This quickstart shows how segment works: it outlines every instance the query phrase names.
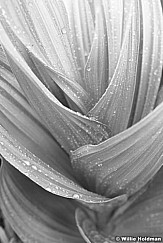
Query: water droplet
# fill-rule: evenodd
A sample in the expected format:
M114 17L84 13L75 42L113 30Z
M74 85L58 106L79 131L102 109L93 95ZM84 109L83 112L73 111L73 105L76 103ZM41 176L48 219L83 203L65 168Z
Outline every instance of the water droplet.
M37 170L37 167L34 165L32 165L32 168L35 170Z
M28 4L29 7L33 7L33 2L30 1Z
M50 192L52 192L51 188L47 187L46 190Z
M61 30L62 34L66 34L67 32L65 28L62 28Z
M26 160L24 160L24 163L29 166L30 164L30 162Z
M73 199L79 199L80 198L79 194L73 194L72 198L73 196Z
M88 72L91 71L91 67L88 67L87 70Z

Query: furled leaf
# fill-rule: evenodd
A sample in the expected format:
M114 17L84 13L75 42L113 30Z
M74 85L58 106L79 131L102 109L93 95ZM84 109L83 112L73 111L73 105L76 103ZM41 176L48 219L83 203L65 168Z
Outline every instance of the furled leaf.
M44 61L45 64L49 66L56 71L63 74L74 83L76 89L78 85L82 85L82 81L80 73L76 62L75 55L73 51L73 47L71 41L71 37L69 28L69 24L67 14L63 1L47 1L42 0L37 2L31 2L17 1L13 4L12 2L6 5L5 1L1 2L2 9L1 14L1 20L5 28L14 44L22 54L25 54L27 58L29 56L25 49L26 49L32 53L40 59ZM72 95L72 90L67 91L68 95L65 100L61 91L59 87L45 74L42 71L39 76L48 87L53 90L56 97L61 99L64 104L68 103L69 107L77 111L81 111L77 104L74 103L75 96ZM20 43L26 47L20 49ZM33 63L34 68L36 73L37 68ZM79 97L81 91L79 89Z
M163 126L162 128L163 120L163 104L161 103L155 110L134 126L119 134L97 145L90 145L84 146L72 152L72 165L74 170L81 180L87 180L87 187L91 190L106 196L110 197L126 193L129 195L133 194L141 188L153 177L163 164L162 154L163 146Z
M0 116L0 121L1 125L0 132L1 136L0 141L0 152L10 163L27 176L43 187L47 190L51 190L50 185L54 189L53 193L67 197L66 187L68 190L68 197L75 197L76 199L80 198L80 190L83 191L81 187L72 183L77 181L75 179L72 175L72 170L68 156L65 153L51 136L40 121L39 118L31 108L22 93L22 90L11 72L1 69L0 84L1 89L0 96L0 105L1 109ZM101 200L97 199L97 202L108 200L103 198L84 190L87 193L92 195L92 202L96 202L96 196ZM89 201L89 194L87 200L85 197L84 201ZM16 136L17 140L11 138ZM73 185L77 188L73 190ZM69 185L72 189L68 189Z
M32 109L24 96L22 91L17 81L12 73L8 70L0 67L0 123L12 136L17 138L19 142L33 153L42 159L48 156L48 163L55 169L65 174L65 176L70 176L71 172L70 164L69 159L65 152L62 150L58 144L53 138L42 123L36 113Z
M116 242L113 237L110 237L108 232L107 236L103 235L100 231L96 226L95 221L91 218L87 212L85 212L79 208L78 209L77 207L75 216L77 224L79 231L84 239L87 243L112 243Z
M119 0L102 0L103 8L106 24L107 30L108 50L108 57L109 61L108 66L109 64L108 70L108 74L109 78L107 81L109 84L114 73L119 57L122 43L123 43L123 33L125 33L125 28L123 27L126 27L125 19L128 15L130 11L130 2L132 2L133 1ZM125 14L123 14L123 10L125 10Z
M4 33L2 29L3 35L1 39L5 46L5 50L12 69L28 100L34 108L52 134L61 145L67 152L78 147L82 145L91 143L92 144L98 143L109 136L106 127L106 126L88 118L70 110L62 105L49 91L34 74L19 54L15 49L5 33Z
M107 199L101 196L88 191L82 188L82 187L66 177L66 176L53 169L49 164L48 157L43 159L44 161L39 158L33 154L16 140L12 138L6 130L0 125L0 150L2 155L7 161L37 184L42 187L46 190L54 194L69 198L79 199L88 202L102 202L111 200Z
M52 65L48 64L48 66L45 61L41 60L39 56L35 53L28 49L19 38L12 28L6 20L6 18L2 17L1 18L1 22L5 30L8 34L13 44L25 60L29 66L35 74L42 82L55 96L58 99L64 104L66 104L65 98L63 94L62 95L61 90L73 101L75 106L78 107L77 111L83 111L81 112L86 113L90 110L92 101L90 97L86 91L75 81L73 81L68 78L61 73L54 69Z
M138 59L139 45L140 29L140 25L139 6L137 2L132 2L131 0L131 5L127 22L126 24L125 33L118 62L113 76L105 93L97 103L87 115L95 117L100 121L108 125L113 135L114 135L126 129L127 128L130 116L136 83L136 71Z
M163 237L163 182L162 184L163 169L160 169L160 170L154 178L145 193L141 195L138 199L125 210L121 212L121 216L119 213L116 217L112 222L114 225L114 229L113 235L117 235L148 236Z
M74 82L61 74L62 73L58 73L53 69L49 66L43 64L38 58L33 55L32 54L32 59L33 59L37 66L40 71L40 73L44 75L45 76L47 80L51 79L51 82L55 83L74 103L78 108L79 111L79 108L81 112L85 114L89 111L92 106L93 98L92 100L90 96L82 87L81 85L76 82ZM51 86L54 84L50 85Z
M140 2L141 10L141 14L143 33L142 61L141 68L139 69L140 81L139 88L138 92L134 118L133 123L137 122L146 115L153 110L155 103L160 83L161 74L162 70L163 58L163 18L161 5L160 1L142 0Z
M19 236L23 242L33 243L37 241L37 242L42 243L50 243L54 242L59 243L67 242L72 243L82 243L84 242L80 236L76 227L74 218L75 208L77 207L77 203L73 201L50 194L52 193L47 192L16 170L4 160L1 179L0 190L1 198L0 196L1 205L4 215L9 221L14 230Z
M89 53L91 49L93 39L94 27L94 21L89 2L86 0L78 0L74 1L72 0L68 0L70 1L65 1L65 4L67 4L67 8L70 26L71 39L74 52L76 61L78 65L78 69L81 74L82 80L82 84L81 84L85 89L86 87L86 81L84 78L84 70L85 66Z
M74 62L72 51L70 43L69 32L68 19L65 7L63 1L48 1L43 0L35 1L11 1L7 3L5 1L1 1L1 9L2 7L1 15L6 18L6 19L9 24L20 38L24 45L28 47L46 62L46 64L51 64L56 70L65 74L70 78L80 77Z
M94 104L96 103L105 91L106 87L107 87L108 73L108 47L107 40L106 25L104 17L103 9L101 4L99 1L95 1L95 26L94 37L92 43L91 50L89 54L88 59L85 66L85 84L87 92L89 93L91 97L93 97Z

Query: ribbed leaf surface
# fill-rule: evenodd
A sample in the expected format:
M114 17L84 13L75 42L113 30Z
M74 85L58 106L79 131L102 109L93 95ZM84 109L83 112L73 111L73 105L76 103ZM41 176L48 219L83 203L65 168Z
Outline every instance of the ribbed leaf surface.
M163 120L163 104L160 104L156 109L136 125L117 135L95 146L92 145L84 146L73 152L72 153L72 165L75 171L79 176L81 181L86 179L89 189L110 197L124 193L126 193L130 195L134 193L142 187L153 177L163 164L162 152L163 150L163 126L162 128Z
M113 135L114 135L126 129L127 128L130 116L136 83L136 75L138 58L139 46L140 29L139 6L135 1L133 5L131 0L131 5L129 11L129 15L126 23L125 30L125 34L122 45L117 65L116 66L114 74L109 84L109 85L104 94L101 98L88 114L90 116L97 117L98 120L108 125L111 130Z
M69 243L82 243L84 242L80 236L76 227L74 217L75 209L77 206L75 202L68 199L61 198L51 194L52 193L47 192L28 179L28 178L16 170L10 165L5 161L4 162L2 171L0 191L1 197L1 207L5 216L9 221L11 225L15 231L24 242L33 243L37 242L40 243L53 243L51 242L60 243L66 242Z
M130 207L125 210L124 211L121 216L115 220L115 228L114 235L118 235L147 236L163 237L163 184L162 182L163 170L162 168L154 178L152 182L149 186L145 193L140 196Z

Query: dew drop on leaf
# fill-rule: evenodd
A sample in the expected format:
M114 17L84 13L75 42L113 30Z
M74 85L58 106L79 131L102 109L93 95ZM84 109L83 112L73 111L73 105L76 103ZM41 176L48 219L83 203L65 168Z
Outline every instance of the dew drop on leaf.
M37 167L34 165L32 165L32 168L35 170L37 170Z
M73 196L73 199L79 199L80 198L79 194L73 194L72 198Z
M24 160L24 163L29 166L30 166L30 162L26 160Z
M67 32L65 28L62 28L61 30L62 34L66 34Z

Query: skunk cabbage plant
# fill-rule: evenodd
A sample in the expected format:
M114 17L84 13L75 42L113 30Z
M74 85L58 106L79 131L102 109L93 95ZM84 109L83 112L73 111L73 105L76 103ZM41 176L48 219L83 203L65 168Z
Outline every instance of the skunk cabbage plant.
M13 229L23 242L34 243L105 243L123 241L122 236L147 237L163 237L163 102L163 81L162 77L163 55L163 27L162 2L157 0L0 0L0 151L3 161L1 168L0 183L0 206L4 216Z

